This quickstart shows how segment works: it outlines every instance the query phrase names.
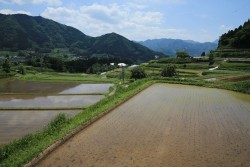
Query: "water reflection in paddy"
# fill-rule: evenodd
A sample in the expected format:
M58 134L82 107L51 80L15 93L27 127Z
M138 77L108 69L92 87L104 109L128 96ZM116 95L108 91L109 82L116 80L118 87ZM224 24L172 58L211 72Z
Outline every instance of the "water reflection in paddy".
M0 113L0 144L3 144L15 139L19 138L27 134L36 132L36 131L44 128L54 117L60 113L64 113L68 116L72 116L80 112L82 110L60 110L62 111L56 110L46 110L42 111L36 110L21 111L15 110L11 111L1 110Z
M0 81L0 93L40 93L38 94L45 93L56 94L66 89L68 89L76 86L80 84L74 83L59 83L41 82L25 81L13 79L3 79L1 80Z
M60 82L61 83L44 82L40 82L22 81L14 79L1 79L0 82L0 144L6 143L12 140L23 136L41 129L57 115L60 113L65 113L71 116L81 111L79 110L68 110L71 108L75 108L92 105L97 102L105 96L103 95L88 95L91 94L101 94L109 92L109 87L114 85L112 84L87 84ZM26 109L48 109L46 110L24 110ZM60 108L64 110L51 110L53 109L57 109ZM7 109L16 109L14 110L5 110Z
M58 96L44 96L24 95L2 95L4 96L0 96L0 108L64 108L79 107L92 105L97 102L105 96L102 95L70 95L64 96L66 95Z
M87 84L60 82L61 83L43 82L24 81L13 79L1 79L0 82L0 93L22 93L31 94L29 93L36 94L74 94L95 93L108 93L110 85L111 86L113 86L113 84Z
M67 89L59 93L60 94L76 94L81 93L79 94L84 93L108 93L109 91L109 87L113 86L113 84L81 84L77 86L72 88Z

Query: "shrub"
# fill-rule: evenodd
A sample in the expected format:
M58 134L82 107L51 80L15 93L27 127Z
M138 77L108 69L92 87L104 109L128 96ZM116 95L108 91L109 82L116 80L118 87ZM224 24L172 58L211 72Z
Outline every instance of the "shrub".
M23 65L19 65L21 66L18 66L18 72L21 74L25 75L26 73L26 71Z
M7 57L2 65L3 72L4 70L6 73L10 73L11 67L9 59L9 57Z
M166 77L172 77L176 75L177 74L176 71L176 66L174 65L168 65L166 66L162 69L161 76Z
M139 67L135 67L137 68L133 68L131 71L131 78L134 79L139 79L146 78L147 75L146 74L143 68Z

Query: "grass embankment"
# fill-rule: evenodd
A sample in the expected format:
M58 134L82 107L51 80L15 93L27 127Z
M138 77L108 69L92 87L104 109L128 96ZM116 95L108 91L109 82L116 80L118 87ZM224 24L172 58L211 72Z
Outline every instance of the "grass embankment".
M74 117L69 119L64 116L66 115L60 115L53 120L48 126L48 127L41 131L39 131L35 134L25 136L22 139L16 140L6 145L0 146L0 166L2 167L17 166L21 166L29 161L52 144L61 139L66 135L78 127L86 123L95 117L106 111L112 107L124 101L147 86L151 85L155 81L145 80L139 80L132 83L127 89L119 85L117 86L116 93L112 96L108 96L107 98L103 99L94 105L89 107L84 111L80 113Z
M241 81L237 82L228 82L218 81L212 82L203 80L191 79L187 79L175 78L168 80L161 79L159 78L155 78L156 82L165 83L170 83L179 84L190 85L201 86L211 88L216 88L229 90L238 92L250 94L250 80Z
M222 70L233 70L248 71L249 73L250 69L250 63L239 63L229 62L225 62L221 64L219 68Z
M65 81L69 82L73 82L90 83L110 83L114 81L115 80L109 79L108 79L104 76L96 75L82 74L64 73L49 72L47 73L41 73L33 74L19 75L17 78L21 80L37 81L56 82L65 82Z

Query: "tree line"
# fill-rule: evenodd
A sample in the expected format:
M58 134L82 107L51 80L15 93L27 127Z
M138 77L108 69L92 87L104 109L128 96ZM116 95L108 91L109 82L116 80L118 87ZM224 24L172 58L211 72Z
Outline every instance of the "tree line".
M7 54L6 57L4 61L1 65L2 66L2 70L7 73L10 73L11 69L11 66L15 66L19 65L23 68L17 69L19 71L23 71L24 66L29 66L52 69L57 72L65 72L78 73L82 72L83 73L96 74L114 69L115 68L116 68L118 63L132 64L132 62L130 59L122 58L103 58L105 57L99 58L94 57L92 58L85 58L73 60L66 60L60 57L52 57L48 56L38 57L26 57L24 61L22 61L22 63L15 61L15 64L11 62L10 58Z
M250 20L249 20L244 23L245 24L238 26L240 27L233 29L235 30L230 30L226 33L221 36L219 42L219 49L227 48L244 49L249 49L250 47Z

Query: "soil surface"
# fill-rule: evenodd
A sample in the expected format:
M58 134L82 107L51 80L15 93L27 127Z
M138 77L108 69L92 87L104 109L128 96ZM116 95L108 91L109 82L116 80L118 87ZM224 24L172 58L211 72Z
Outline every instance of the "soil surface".
M240 166L250 166L250 95L241 94L223 90L180 85L160 84L155 84L131 99L69 140L64 144L50 154L36 166L85 166L89 167L94 166L118 166L126 167L124 166L169 167L212 167L223 166L227 167Z

